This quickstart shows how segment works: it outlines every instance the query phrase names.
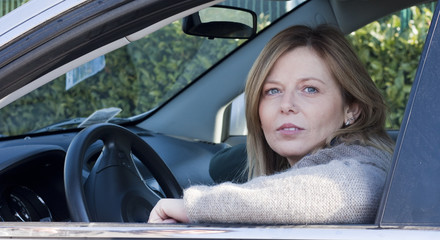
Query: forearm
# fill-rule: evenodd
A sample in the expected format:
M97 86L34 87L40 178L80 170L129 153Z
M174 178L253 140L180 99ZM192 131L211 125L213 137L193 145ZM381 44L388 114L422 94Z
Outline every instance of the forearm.
M245 184L240 185L228 183L212 187L198 186L187 189L184 194L185 207L188 213L189 219L194 222L225 222L248 223L302 224L313 223L348 223L352 222L363 223L370 221L376 210L373 206L377 205L381 190L380 183L384 181L380 180L377 186L365 180L371 173L362 169L358 171L354 168L349 168L339 163L331 163L338 166L330 167L331 171L325 171L329 166L322 166L295 170L295 173L284 173L273 176L260 178ZM386 178L383 174L379 175L370 177Z

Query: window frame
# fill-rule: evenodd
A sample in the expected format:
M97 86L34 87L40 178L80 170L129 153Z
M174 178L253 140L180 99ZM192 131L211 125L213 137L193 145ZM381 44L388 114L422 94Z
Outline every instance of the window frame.
M440 29L437 27L439 23L440 6L437 4L426 40L405 112L404 118L396 145L391 170L385 186L385 191L378 214L377 221L381 227L433 226L440 226L440 205L438 201L440 197L440 188L436 183L440 182L440 175L436 170L440 170L440 162L438 158L440 154L440 139L438 135L440 128L438 121L440 114L440 109L435 107L432 103L440 101L438 78L438 63L440 59Z

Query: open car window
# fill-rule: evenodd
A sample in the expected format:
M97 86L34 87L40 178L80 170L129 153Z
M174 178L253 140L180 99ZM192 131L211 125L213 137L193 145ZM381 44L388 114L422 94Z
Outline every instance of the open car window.
M407 8L373 22L356 31L352 32L348 37L359 56L376 85L385 97L389 108L389 113L386 125L386 128L392 130L398 130L401 124L406 106L424 45L435 8L435 3L429 3Z

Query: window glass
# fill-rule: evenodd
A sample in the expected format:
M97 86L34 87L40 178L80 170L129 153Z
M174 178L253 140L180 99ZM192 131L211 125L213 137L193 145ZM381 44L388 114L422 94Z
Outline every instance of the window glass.
M376 21L375 21L348 35L348 38L357 52L359 57L364 63L371 77L386 98L389 109L389 113L386 125L386 129L399 129L404 113L423 47L435 7L435 3L431 3L412 7L400 11Z

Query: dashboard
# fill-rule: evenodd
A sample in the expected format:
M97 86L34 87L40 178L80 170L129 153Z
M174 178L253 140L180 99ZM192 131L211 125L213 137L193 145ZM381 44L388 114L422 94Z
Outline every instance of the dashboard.
M0 221L51 221L64 222L70 220L64 188L64 160L68 147L77 132L60 132L48 134L40 134L36 136L28 136L21 138L0 140ZM209 162L214 154L228 145L218 144L182 139L150 132L136 128L129 129L136 133L150 145L164 161L175 176L182 188L186 188L191 184L214 184L209 174ZM83 167L83 179L87 178L88 173L101 152L103 146L99 141L90 146L86 155L86 163ZM156 183L151 183L151 176L148 170L139 162L134 159L144 178L149 180L153 188Z
M42 145L27 145L25 146L17 146L2 148L0 152L0 158L6 158L0 162L1 169L0 176L0 219L3 221L64 221L69 219L68 215L65 197L64 197L63 174L63 170L65 151L58 146Z

